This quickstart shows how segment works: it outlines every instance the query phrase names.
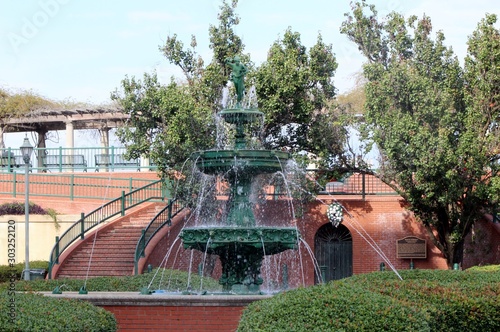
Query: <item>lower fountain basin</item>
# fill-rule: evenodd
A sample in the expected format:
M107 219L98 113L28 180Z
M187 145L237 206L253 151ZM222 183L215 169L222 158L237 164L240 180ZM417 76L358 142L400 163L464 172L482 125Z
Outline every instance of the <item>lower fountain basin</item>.
M293 227L211 227L209 228L186 228L182 230L179 236L183 241L184 247L198 250L212 254L220 254L226 250L238 247L247 251L258 252L263 255L273 255L289 249L297 249L299 238L299 234L297 229Z
M195 249L205 253L219 255L223 272L218 282L223 286L223 291L238 294L260 294L260 285L264 282L259 273L264 256L277 254L286 250L298 248L299 234L297 228L287 227L215 227L206 228L184 228L179 235L183 242L184 248Z

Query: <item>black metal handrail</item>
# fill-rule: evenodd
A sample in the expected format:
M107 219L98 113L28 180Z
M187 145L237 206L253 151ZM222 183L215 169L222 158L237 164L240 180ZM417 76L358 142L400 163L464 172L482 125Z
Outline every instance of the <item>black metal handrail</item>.
M155 199L159 199L164 200L166 195L166 188L164 180L159 180L132 191L127 194L123 191L121 196L107 203L86 215L81 214L81 218L77 221L59 237L56 237L56 242L51 252L49 260L49 266L48 279L52 278L52 269L55 264L59 264L59 258L62 252L70 246L75 241L79 238L83 240L86 233L105 221L119 214L125 216L125 211L142 203L148 201Z
M169 204L160 211L142 231L141 237L139 239L137 243L134 258L134 273L135 275L139 274L138 267L138 263L141 257L145 257L145 249L151 240L157 232L165 226L171 226L171 222L172 218L176 216L184 207L177 199L174 199L169 202Z

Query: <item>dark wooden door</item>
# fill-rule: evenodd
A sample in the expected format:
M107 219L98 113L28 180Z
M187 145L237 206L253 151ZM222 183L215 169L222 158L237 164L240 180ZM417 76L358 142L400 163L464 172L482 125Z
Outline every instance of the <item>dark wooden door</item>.
M352 275L352 237L348 228L343 225L339 225L337 228L329 223L319 228L315 237L315 255L322 274L321 278L314 278L317 282L323 279L325 283L331 280L336 280L348 277Z

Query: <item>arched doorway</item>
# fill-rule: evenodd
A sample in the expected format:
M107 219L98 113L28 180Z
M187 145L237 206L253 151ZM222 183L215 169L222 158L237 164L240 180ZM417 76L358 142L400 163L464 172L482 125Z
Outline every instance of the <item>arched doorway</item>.
M352 275L352 237L348 228L343 225L335 227L330 223L328 223L319 228L315 236L315 256L320 267L325 282L332 280L336 280L348 277ZM316 281L321 280L321 278L315 278Z

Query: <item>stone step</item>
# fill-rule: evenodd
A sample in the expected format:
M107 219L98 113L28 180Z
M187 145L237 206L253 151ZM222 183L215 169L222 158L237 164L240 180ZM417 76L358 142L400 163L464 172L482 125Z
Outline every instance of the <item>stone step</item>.
M133 264L127 263L129 264L114 265L112 266L108 264L91 264L90 269L90 271L94 272L99 271L129 271L133 268ZM86 274L88 267L89 266L65 266L64 269L64 273L71 274Z
M88 273L88 277L91 278L95 277L112 276L122 276L129 275L131 274L131 270L127 270L129 271L91 271ZM86 271L83 273L76 274L66 273L62 273L58 275L58 279L64 278L77 279L85 279L87 275Z

